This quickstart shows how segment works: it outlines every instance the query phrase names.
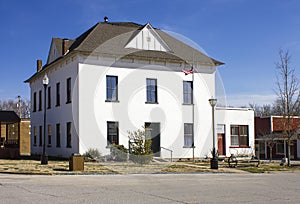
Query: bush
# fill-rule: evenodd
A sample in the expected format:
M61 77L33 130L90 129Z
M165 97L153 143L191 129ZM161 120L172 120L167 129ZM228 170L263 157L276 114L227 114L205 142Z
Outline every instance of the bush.
M94 148L89 148L83 155L85 161L92 160L90 159L95 160L99 160L101 158L101 154L98 149Z
M138 131L129 132L128 131L129 135L130 144L132 152L130 152L130 161L131 159L134 163L138 163L141 164L141 165L150 163L153 157L153 152L151 149L151 139L146 139L145 132L145 130L136 130Z
M111 155L114 159L115 161L124 162L122 161L127 161L128 157L128 151L123 145L119 145L113 144L111 147Z

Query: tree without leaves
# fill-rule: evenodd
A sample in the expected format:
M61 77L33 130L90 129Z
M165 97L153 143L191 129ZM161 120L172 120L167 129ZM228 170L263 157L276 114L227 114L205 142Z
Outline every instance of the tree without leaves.
M281 116L283 116L283 125L282 123L283 131L283 136L287 142L288 146L287 159L288 157L288 166L290 166L291 146L291 140L294 135L295 128L292 128L293 120L293 116L297 115L297 111L299 108L299 101L300 97L299 88L299 82L295 75L295 71L290 65L291 57L288 51L284 51L280 49L279 52L279 61L276 65L277 73L277 77L276 88L275 92L278 98L276 102L276 109Z
M26 99L22 99L21 98L20 103L18 101L10 99L5 99L7 100L0 100L0 110L15 111L19 116L19 106L21 110L21 118L30 118L30 101Z

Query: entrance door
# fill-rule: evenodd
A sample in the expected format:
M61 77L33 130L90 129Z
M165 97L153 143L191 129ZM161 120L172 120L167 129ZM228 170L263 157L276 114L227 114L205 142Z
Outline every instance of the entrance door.
M225 140L225 134L218 134L218 151L219 155L226 155L226 151Z
M151 149L153 152L155 157L160 157L160 123L151 123L148 122L146 123L145 124L146 137L148 138L151 138L152 143L151 144Z

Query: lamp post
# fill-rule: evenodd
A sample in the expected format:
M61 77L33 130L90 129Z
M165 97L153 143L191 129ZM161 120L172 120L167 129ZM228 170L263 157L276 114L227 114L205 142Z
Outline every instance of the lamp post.
M46 90L49 83L49 79L46 73L45 76L44 76L42 81L44 88L44 128L43 135L44 133L43 142L43 150L41 160L41 165L47 165L48 163L48 156L46 154Z
M213 158L211 160L211 164L210 162L211 168L212 169L218 169L218 159L216 155L215 140L215 114L214 114L216 103L217 105L217 99L209 99L209 102L212 108L212 121L213 137L213 147L212 154Z

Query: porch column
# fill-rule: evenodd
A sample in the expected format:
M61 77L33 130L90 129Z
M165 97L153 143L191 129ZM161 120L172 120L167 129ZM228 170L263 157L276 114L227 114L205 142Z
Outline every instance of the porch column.
M264 152L265 156L265 160L267 160L267 142L265 140L264 144L265 154Z

